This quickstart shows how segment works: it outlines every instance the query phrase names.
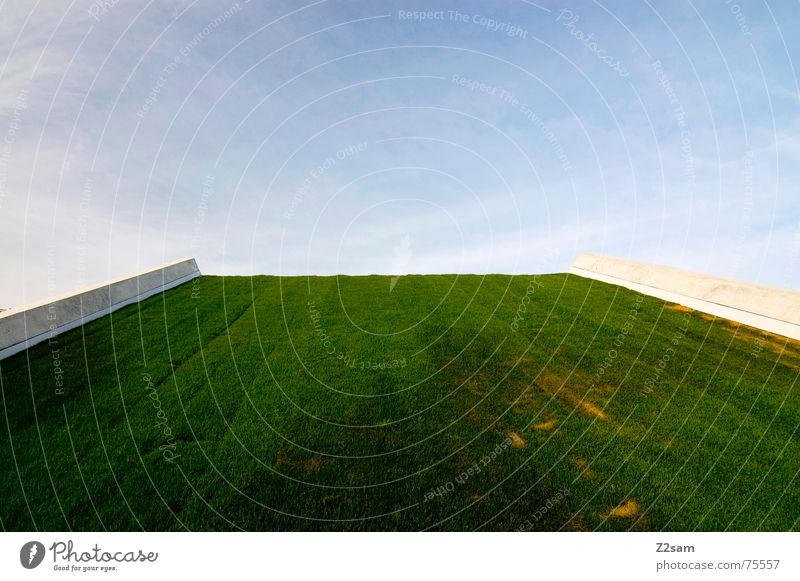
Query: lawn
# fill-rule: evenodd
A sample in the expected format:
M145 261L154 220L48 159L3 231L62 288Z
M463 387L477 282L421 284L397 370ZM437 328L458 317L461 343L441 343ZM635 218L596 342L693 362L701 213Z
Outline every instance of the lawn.
M711 530L800 530L800 395L800 344L608 285L568 275L516 276L444 276L204 277L76 329L0 363L3 412L0 434L0 524L3 530Z

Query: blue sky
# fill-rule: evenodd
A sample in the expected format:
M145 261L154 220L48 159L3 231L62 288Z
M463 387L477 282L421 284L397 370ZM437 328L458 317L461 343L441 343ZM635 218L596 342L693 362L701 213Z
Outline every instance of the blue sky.
M564 271L579 252L593 251L792 288L800 288L800 89L794 55L800 55L800 2L342 2L39 1L0 3L0 268L0 307L16 306L192 255L208 274L527 273Z

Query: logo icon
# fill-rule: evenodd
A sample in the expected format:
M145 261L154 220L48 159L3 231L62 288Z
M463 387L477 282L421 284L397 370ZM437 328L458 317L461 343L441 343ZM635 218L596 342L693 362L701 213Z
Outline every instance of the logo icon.
M27 569L33 569L40 565L45 556L45 548L43 544L37 541L30 541L23 545L20 551L20 561L23 567Z

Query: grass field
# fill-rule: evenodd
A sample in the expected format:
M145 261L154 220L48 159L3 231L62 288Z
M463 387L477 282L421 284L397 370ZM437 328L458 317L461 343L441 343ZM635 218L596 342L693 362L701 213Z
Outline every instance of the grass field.
M493 276L407 276L393 282L390 277L205 277L93 322L0 363L3 410L0 444L0 523L4 530L495 530L800 530L799 343L698 314L613 286L567 275Z

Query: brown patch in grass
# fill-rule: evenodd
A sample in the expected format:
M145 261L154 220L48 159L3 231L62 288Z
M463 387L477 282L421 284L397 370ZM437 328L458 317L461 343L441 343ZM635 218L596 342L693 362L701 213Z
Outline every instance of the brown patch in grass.
M620 388L620 386L606 385L595 385L594 390L602 394L609 395L614 395Z
M558 423L558 419L553 418L546 421L533 424L532 428L536 430L544 431L548 431L553 429Z
M603 420L608 419L607 415L595 404L587 400L585 395L582 396L569 387L567 385L562 378L555 374L544 371L537 378L536 383L546 392L557 399L565 402L573 408L576 408L587 414ZM589 392L588 388L584 388Z
M476 410L477 409L472 409L467 412L467 418L471 423L480 425L482 424L480 416Z
M322 457L318 455L313 455L312 457L305 460L299 462L298 465L303 471L308 472L316 472L324 465L326 460Z
M505 402L510 406L516 414L536 414L540 412L545 403L541 396L541 391L534 386L526 386L514 397L509 397L505 398Z
M511 442L511 446L515 448L523 448L527 446L526 442L518 433L511 431L506 434L508 438L509 438Z
M290 459L283 450L278 451L277 464L289 466L306 474L316 472L322 468L327 461L327 459L321 456L315 454L308 458L302 459Z
M610 510L607 514L603 515L606 518L632 518L639 515L641 512L641 508L637 501L630 499L624 503Z
M728 324L723 328L730 333L734 334L737 338L769 350L783 357L800 358L800 341L771 333L731 321L726 321Z
M565 529L571 532L584 532L589 531L589 528L582 513L575 513L566 524Z
M731 320L720 317L699 311L693 311L698 315L704 319L710 321L718 321L723 324L720 328L734 335L741 340L758 345L775 353L783 356L800 358L800 341L782 336Z
M580 458L573 458L573 463L580 471L580 475L586 478L592 478L596 475L591 468L589 463L586 459Z
M505 369L510 369L514 367L521 368L528 368L536 362L531 355L527 354L520 357L516 357L504 359L498 365Z
M600 419L607 419L606 414L599 408L593 404L589 402L585 401L581 401L580 406L583 411Z
M800 373L800 365L791 363L784 361L779 362L784 366L789 368L799 373Z
M680 312L696 312L692 309L683 305L677 304L669 304L668 307L669 309Z

